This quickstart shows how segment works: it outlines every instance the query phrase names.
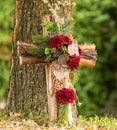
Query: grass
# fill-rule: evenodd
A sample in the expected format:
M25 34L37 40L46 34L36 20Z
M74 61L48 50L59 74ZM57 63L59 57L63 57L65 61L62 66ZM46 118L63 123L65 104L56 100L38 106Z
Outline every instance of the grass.
M45 121L43 125L38 125L37 121L41 119L40 118L39 116L33 119L33 117L29 118L25 117L21 114L20 113L16 113L8 115L9 114L3 114L1 111L0 114L0 130L32 130L117 130L117 119L116 119L112 117L107 115L103 116L100 116L96 115L92 117L85 117L80 115L78 116L77 125L73 125L71 126L67 125L65 126L61 124L55 123L47 123L47 118Z
M100 130L117 130L117 119L113 118L114 117L105 116L101 116L95 115L94 117L90 117L86 118L86 117L79 116L78 120L79 126L85 128L85 129L89 129L90 130L92 127L92 130L94 129L95 130L99 129Z

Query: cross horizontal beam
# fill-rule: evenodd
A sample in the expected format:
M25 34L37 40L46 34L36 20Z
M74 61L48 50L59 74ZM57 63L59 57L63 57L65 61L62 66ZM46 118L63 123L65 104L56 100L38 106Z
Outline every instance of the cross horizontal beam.
M35 56L31 55L28 53L28 48L34 43L19 42L19 41L17 42L18 48L18 52L20 65L31 64L46 63L44 57ZM95 66L97 53L96 49L96 45L94 44L79 44L78 46L81 48L82 52L80 60L80 65L84 66L88 66L91 67Z

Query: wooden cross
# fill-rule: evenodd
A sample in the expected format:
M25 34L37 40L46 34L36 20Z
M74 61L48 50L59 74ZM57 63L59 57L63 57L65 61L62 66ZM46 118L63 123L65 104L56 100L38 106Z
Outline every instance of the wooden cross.
M43 57L37 57L33 56L28 53L28 48L35 43L28 43L19 41L17 42L18 48L19 61L20 65L33 64L37 64L41 63L45 64L46 76L47 90L48 104L48 108L49 120L52 121L56 119L57 119L58 113L57 103L56 100L55 96L55 92L52 92L55 90L53 90L55 85L57 85L61 86L62 83L63 85L63 81L59 81L54 77L56 76L53 76L51 69L51 63L47 63ZM79 44L80 49L81 47L82 53L80 57L80 65L83 66L87 66L91 67L95 66L96 60L96 54L97 56L96 48L95 44ZM47 33L44 27L43 30L44 34L46 34Z

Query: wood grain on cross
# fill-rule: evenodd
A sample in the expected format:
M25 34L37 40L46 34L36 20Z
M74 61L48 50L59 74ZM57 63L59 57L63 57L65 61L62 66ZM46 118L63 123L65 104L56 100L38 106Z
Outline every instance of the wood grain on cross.
M20 65L31 64L35 64L44 63L46 67L45 66L46 74L47 91L48 99L48 112L50 121L57 119L58 110L57 109L57 104L55 96L55 93L56 89L54 92L53 87L58 84L56 83L59 82L59 84L63 84L62 81L58 81L53 75L51 69L51 63L49 63L45 62L45 61L44 57L33 56L28 53L28 48L32 45L34 45L34 43L30 43L22 42L18 41L17 46L18 44L18 49L19 59ZM82 49L82 53L80 57L80 65L83 66L87 66L91 67L95 66L96 61L96 57L97 53L96 52L96 48L95 44L79 44L78 46ZM43 34L46 35L47 35L47 32L45 28L43 28ZM47 20L46 17L42 19L44 20L42 21L46 22L48 21L48 17L47 16Z
M43 57L38 57L38 56L36 57L29 54L28 53L28 49L33 43L19 42L19 41L17 42L18 48L19 59L20 65L31 64L43 63L47 63ZM96 45L94 44L79 44L78 46L82 49L82 53L80 57L80 64L81 66L85 66L94 67L96 62L96 57L97 53L95 49L96 49Z

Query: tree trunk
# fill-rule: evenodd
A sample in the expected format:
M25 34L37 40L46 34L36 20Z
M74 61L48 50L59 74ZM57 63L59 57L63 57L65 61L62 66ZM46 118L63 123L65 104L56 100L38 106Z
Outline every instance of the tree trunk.
M29 112L42 114L47 113L47 98L45 74L45 67L43 64L29 65L19 65L19 62L17 52L17 47L16 42L19 41L32 42L32 38L31 40L32 35L37 34L42 34L42 30L41 26L40 26L44 8L42 2L39 0L16 0L15 15L14 35L13 43L12 58L11 63L10 78L9 91L7 101L6 109L10 112Z

